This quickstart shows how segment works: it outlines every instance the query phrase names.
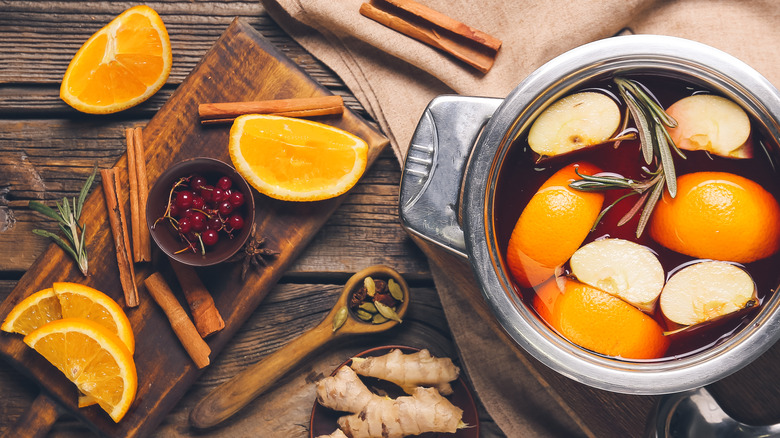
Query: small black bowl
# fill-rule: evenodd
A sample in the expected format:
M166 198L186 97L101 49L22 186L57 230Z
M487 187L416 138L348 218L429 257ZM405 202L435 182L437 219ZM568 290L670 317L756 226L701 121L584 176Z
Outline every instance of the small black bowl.
M248 184L234 168L226 163L216 159L202 157L190 159L173 165L160 176L148 194L146 220L152 237L158 246L172 259L189 266L208 266L224 262L241 249L249 237L255 217L255 208L252 190ZM206 247L205 255L188 250L180 251L188 245L179 236L166 219L161 219L165 213L172 188L179 179L195 174L201 175L214 185L221 176L227 176L233 181L232 190L239 190L244 196L244 204L237 210L243 214L244 225L231 239L220 232L220 239L215 245Z

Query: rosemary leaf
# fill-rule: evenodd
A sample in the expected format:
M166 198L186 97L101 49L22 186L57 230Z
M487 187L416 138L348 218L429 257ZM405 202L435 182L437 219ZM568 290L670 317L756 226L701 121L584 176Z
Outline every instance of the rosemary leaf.
M629 222L636 214L641 208L644 204L647 198L648 198L649 192L645 191L640 197L637 201L627 213L618 221L617 225L622 226Z
M76 254L72 248L61 238L57 235L46 230L38 229L33 229L32 232L37 235L50 238L55 241L58 245L75 259L78 258Z
M664 128L663 132L667 142L671 147L671 148L677 155L683 159L687 159L686 155L679 148L671 137L670 133L665 129Z
M653 150L652 148L653 142L651 130L645 113L638 105L633 96L626 92L623 88L619 87L620 94L622 95L636 123L640 138L640 142L644 159L646 164L651 164L653 156Z
M671 153L671 151L666 138L662 133L666 131L664 127L660 125L655 125L656 133L656 138L659 144L658 150L661 160L661 167L663 171L666 183L669 193L673 199L676 195L677 189L676 178L676 174Z
M594 231L600 222L606 214L609 211L621 201L627 198L639 194L635 190L622 196L616 200L611 204L602 210L597 217L590 231Z
M650 193L648 197L638 223L636 234L637 238L641 236L649 220L654 208L661 196L665 185L663 182L658 182Z
M37 201L29 201L27 206L31 209L48 217L55 220L59 220L59 216L56 211L49 207Z
M76 204L75 213L75 217L77 221L80 219L81 214L86 197L92 185L97 173L98 169L97 164L93 170L92 174L89 176L81 190Z

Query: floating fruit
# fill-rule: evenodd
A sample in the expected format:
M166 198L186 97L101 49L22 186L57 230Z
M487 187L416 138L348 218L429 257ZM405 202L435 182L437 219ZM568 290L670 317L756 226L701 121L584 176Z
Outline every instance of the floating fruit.
M662 327L652 318L635 307L612 295L574 280L567 280L563 293L556 296L553 289L547 289L552 294L539 302L553 299L547 322L565 338L582 347L601 354L629 359L651 359L663 356L669 345L669 340L664 336Z
M148 6L141 5L126 10L89 38L73 57L62 80L60 96L67 104L82 112L94 114L106 114L121 111L143 102L159 90L168 78L172 63L170 40L164 24L158 14Z
M773 196L756 182L734 174L723 172L697 172L677 177L678 191L676 198L671 198L666 192L656 206L650 221L650 233L653 239L667 248L692 257L745 263L749 263L772 255L780 249L780 206Z
M307 120L267 115L252 114L237 117L230 131L229 150L233 164L238 172L259 192L276 199L294 201L311 201L327 199L343 194L355 185L366 168L368 147L365 141L350 133L331 126Z
M123 342L114 334L98 323L81 318L65 318L48 323L35 330L24 338L24 342L39 353L62 372L85 394L93 399L117 422L125 415L135 397L137 386L137 374L132 355Z
M567 185L578 177L574 171L579 166L579 172L590 175L600 172L598 168L587 163L566 166L554 174L542 185L526 206L517 221L511 235L507 251L507 264L516 281L524 287L536 286L552 276L556 268L566 262L584 241L600 212L604 198L604 194L593 192L583 192L572 189Z
M616 132L621 120L621 115L618 106L614 100L603 94L595 92L580 92L563 98L555 102L542 112L534 122L529 131L528 138L529 145L533 151L542 156L556 156L584 148L604 143Z
M578 249L572 256L570 262L573 275L581 282L600 289L618 297L646 312L652 312L658 297L664 285L665 277L664 269L655 254L646 247L633 242L621 239L608 238L594 241Z
M682 325L692 325L708 321L749 307L758 306L755 284L749 274L739 267L732 264L718 261L706 261L687 266L674 274L669 280L661 293L660 306L663 313L669 320Z
M687 150L703 150L719 156L731 158L753 158L753 147L750 139L751 127L749 118L743 109L738 105L730 100L720 96L705 94L697 94L677 101L665 111L677 121L677 128L668 128L669 134L679 148Z

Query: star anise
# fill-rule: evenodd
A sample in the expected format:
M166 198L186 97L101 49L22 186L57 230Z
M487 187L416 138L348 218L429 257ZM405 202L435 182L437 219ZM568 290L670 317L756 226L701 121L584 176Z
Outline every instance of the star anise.
M253 224L248 241L244 248L231 258L227 262L235 262L242 261L241 280L245 280L250 266L259 271L268 265L269 259L274 258L279 255L279 252L263 247L266 241L265 237L256 235L256 224Z

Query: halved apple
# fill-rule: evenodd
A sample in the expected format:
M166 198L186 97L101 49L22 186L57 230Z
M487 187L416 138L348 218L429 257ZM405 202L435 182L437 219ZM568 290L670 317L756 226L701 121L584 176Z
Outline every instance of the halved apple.
M570 262L572 273L579 281L618 297L646 312L653 312L656 301L664 286L665 276L664 270L655 254L646 247L627 240L612 238L606 238L589 243L581 247L572 255Z
M604 143L610 139L617 129L621 120L620 110L616 102L606 95L596 92L580 92L565 97L555 102L543 111L534 122L529 131L528 138L529 145L533 151L542 156L556 156L584 148Z
M715 95L701 94L685 97L673 104L665 111L678 122L677 128L667 128L672 139L680 149L689 150L704 150L716 155L729 158L753 158L753 146L751 138L751 127L749 119L745 111L738 105L729 99Z
M673 275L664 287L660 297L660 306L663 313L669 320L682 325L691 325L705 322L749 307L758 306L755 284L749 274L741 268L733 264L720 261L705 261L685 267Z

